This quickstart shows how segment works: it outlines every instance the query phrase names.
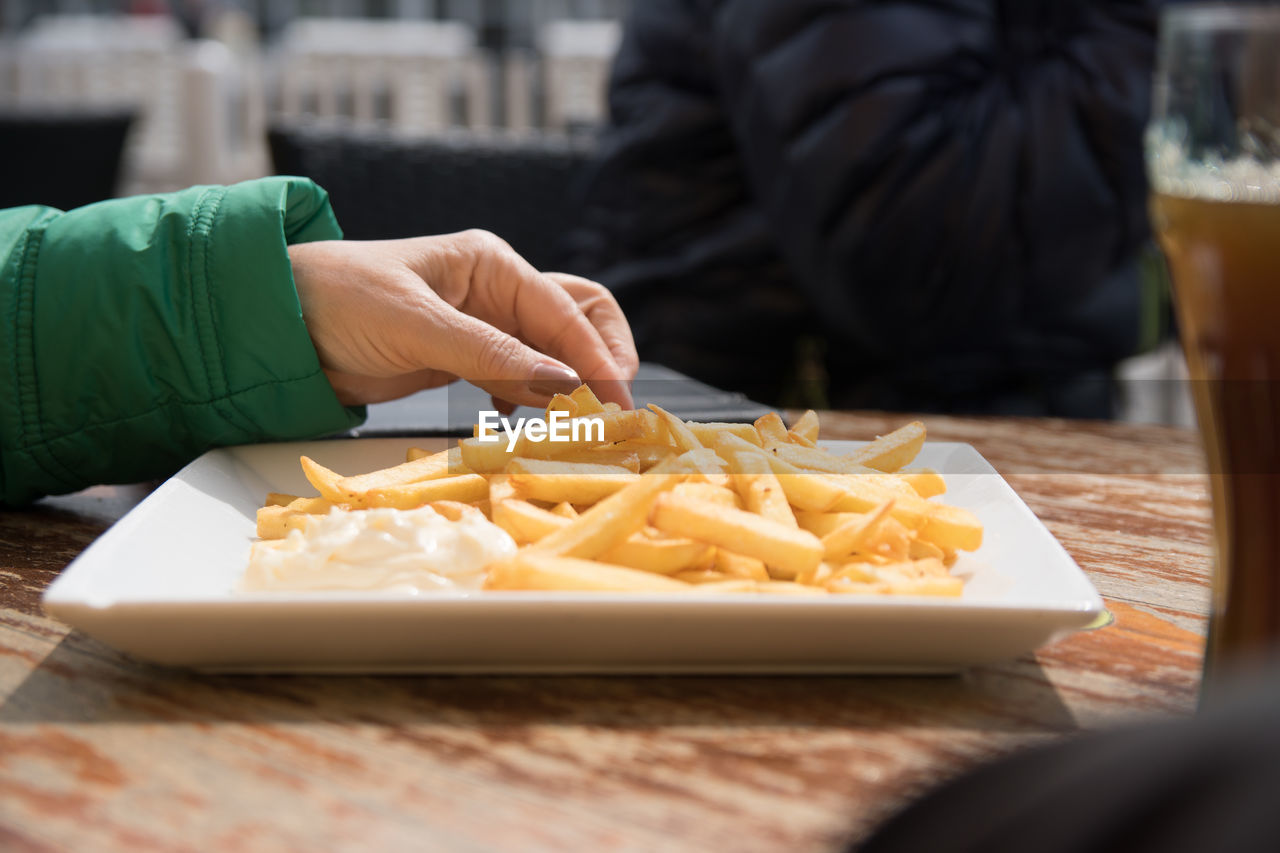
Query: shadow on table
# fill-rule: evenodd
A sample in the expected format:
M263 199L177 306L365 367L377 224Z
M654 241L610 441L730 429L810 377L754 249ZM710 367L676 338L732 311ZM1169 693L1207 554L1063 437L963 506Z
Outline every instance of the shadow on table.
M453 725L493 729L556 725L625 729L698 726L888 728L933 728L1025 734L1068 732L1079 726L1036 661L1024 658L994 667L978 667L953 676L876 677L806 676L426 676L212 675L141 664L77 632L66 637L0 705L0 723L262 723L266 724L355 723L395 728L423 725Z

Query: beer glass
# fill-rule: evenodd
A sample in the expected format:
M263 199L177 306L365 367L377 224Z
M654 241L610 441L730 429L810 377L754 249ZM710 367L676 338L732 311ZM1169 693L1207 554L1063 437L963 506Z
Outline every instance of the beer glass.
M1173 7L1162 13L1151 123L1146 135L1146 161L1152 189L1152 222L1168 262L1179 324L1211 477L1216 556L1202 702L1212 698L1225 673L1268 662L1280 663L1276 643L1280 641L1280 6L1217 5Z

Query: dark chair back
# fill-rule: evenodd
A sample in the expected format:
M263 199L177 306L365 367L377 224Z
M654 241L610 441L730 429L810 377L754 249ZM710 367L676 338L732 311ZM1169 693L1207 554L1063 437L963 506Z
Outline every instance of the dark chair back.
M466 132L431 138L405 138L383 131L312 124L272 127L268 136L276 173L309 176L329 192L334 210L348 239L387 239L483 228L502 237L539 269L555 269L563 235L576 221L571 186L592 151L590 136L502 135Z
M135 115L132 110L93 111L50 109L16 109L8 107L0 109L0 208L42 203L64 210L111 198L117 194L126 136Z

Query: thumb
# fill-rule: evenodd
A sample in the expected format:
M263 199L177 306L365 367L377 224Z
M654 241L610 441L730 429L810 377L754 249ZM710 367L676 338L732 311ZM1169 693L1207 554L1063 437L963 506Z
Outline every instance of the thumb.
M445 370L488 392L496 398L518 405L544 407L555 393L568 394L583 383L577 373L565 364L528 346L516 338L466 313L452 309L452 313L444 346L431 356L431 365Z

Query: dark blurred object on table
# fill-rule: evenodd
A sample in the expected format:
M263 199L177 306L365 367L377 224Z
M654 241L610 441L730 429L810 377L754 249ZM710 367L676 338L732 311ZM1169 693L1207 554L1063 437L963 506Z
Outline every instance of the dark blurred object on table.
M37 203L66 210L115 197L118 190L126 136L136 116L134 110L120 109L5 108L0 108L0 209Z
M1259 676L1235 680L1193 719L1158 720L1090 734L1016 753L958 777L909 804L855 850L859 853L1014 853L1021 850L1042 853L1183 853L1259 853L1280 850L1280 811L1276 807L1280 767L1280 669L1273 668Z
M587 135L509 134L466 132L426 138L398 135L391 132L315 122L270 128L269 143L276 173L310 177L327 190L347 239L390 239L480 228L496 233L539 269L557 269L557 246L575 218L569 185L590 155L594 140Z

